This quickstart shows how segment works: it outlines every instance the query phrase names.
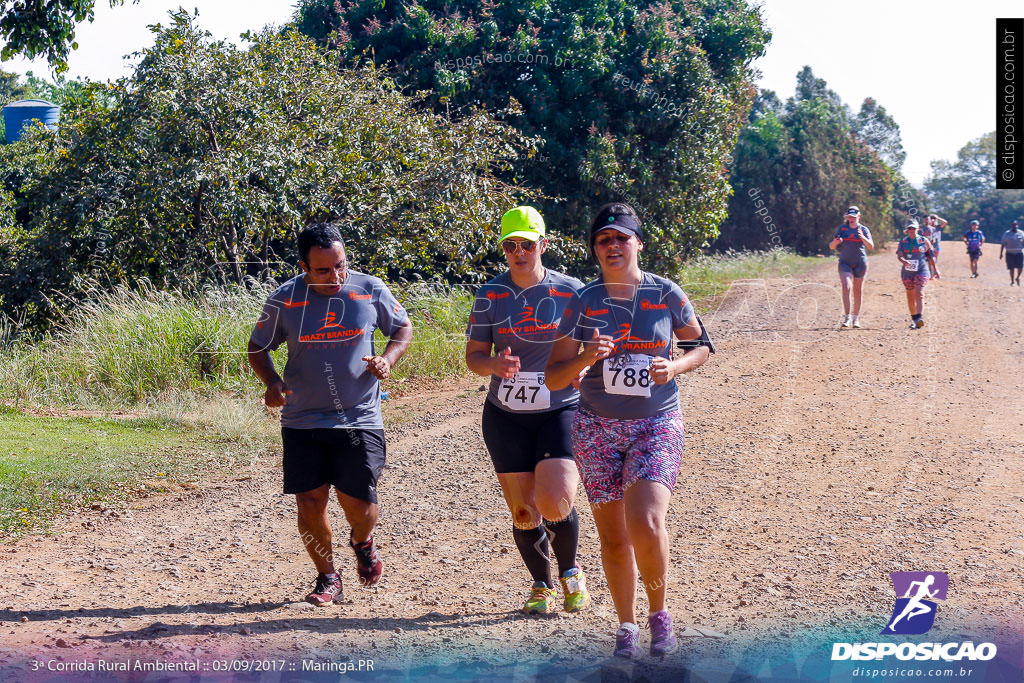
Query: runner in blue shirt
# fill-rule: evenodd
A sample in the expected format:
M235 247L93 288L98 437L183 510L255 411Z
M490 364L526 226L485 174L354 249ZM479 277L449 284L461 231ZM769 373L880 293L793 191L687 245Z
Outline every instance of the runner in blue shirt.
M978 262L982 254L982 247L985 242L985 237L983 233L979 228L979 220L971 220L969 230L964 233L963 240L967 248L967 252L970 261L971 277L978 278Z
M897 258L902 265L901 278L905 287L909 311L912 319L910 329L918 329L924 326L923 316L923 291L929 280L939 278L939 272L934 260L934 253L931 241L918 235L918 222L912 219L906 225L906 236L898 243Z
M334 567L332 529L326 512L332 484L351 529L349 543L356 555L359 580L364 586L377 583L383 568L372 534L378 518L377 483L385 462L385 442L380 407L380 381L389 377L391 368L408 349L413 331L406 312L380 279L349 269L341 234L333 225L321 223L304 228L297 239L302 274L287 281L270 295L248 343L248 362L267 387L264 398L268 407L281 407L284 493L296 495L300 536L318 572L313 591L305 599L318 607L343 602L342 582ZM269 352L286 342L289 355L282 376L276 372ZM374 333L378 329L390 339L382 353L375 352Z
M844 317L840 326L846 328L851 327L860 328L859 316L861 308L863 284L868 268L867 249L873 249L873 243L870 231L867 227L859 223L860 212L858 207L850 206L846 213L844 224L836 229L833 240L829 243L829 249L839 249L838 269L842 287L842 298L844 310ZM852 316L851 313L851 290L853 295Z
M636 580L638 568L650 603L651 655L667 655L679 646L666 605L669 540L664 523L683 455L684 431L675 377L703 365L710 351L710 343L685 293L675 283L640 269L637 258L643 246L643 233L636 212L626 204L614 203L601 207L591 225L589 245L601 268L601 277L585 286L565 308L547 366L547 381L553 391L567 386L582 373L580 406L572 425L573 452L590 502L601 543L603 567L620 624L614 655L631 659L639 654L639 628L636 624ZM673 358L672 345L677 338L690 349L680 357Z
M510 269L484 285L476 295L467 330L466 363L473 372L491 379L482 419L483 436L513 521L512 536L535 583L522 611L537 615L556 611L549 550L553 550L562 588L564 609L576 613L591 603L584 575L577 562L578 519L574 504L579 477L572 459L570 428L578 406L579 392L573 385L554 391L545 383L545 366L565 306L582 284L579 280L543 267L541 257L547 246L544 220L535 208L521 205L502 216L500 241Z

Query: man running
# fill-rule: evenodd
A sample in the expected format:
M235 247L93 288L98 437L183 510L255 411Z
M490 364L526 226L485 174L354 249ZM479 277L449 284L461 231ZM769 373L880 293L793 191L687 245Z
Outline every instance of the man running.
M947 221L935 214L931 214L926 218L926 223L929 227L930 231L928 236L932 244L934 257L937 262L941 248L942 229L948 225Z
M1019 287L1021 272L1024 267L1024 231L1020 230L1018 222L1014 220L1011 224L1011 229L1005 232L1002 238L999 259L1003 259L1004 249L1006 254L1006 265L1009 271L1011 287L1015 282Z
M979 226L979 220L971 220L969 230L964 233L963 240L967 248L967 253L969 257L972 278L978 278L978 262L982 254L982 247L985 242L985 237Z
M317 606L343 602L342 582L334 566L332 534L327 509L332 484L351 529L349 544L356 556L360 583L371 586L379 580L383 568L372 535L378 516L377 483L385 462L385 444L380 406L380 380L388 378L392 366L404 355L413 336L407 313L380 279L349 269L341 233L332 225L319 222L302 230L298 238L299 263L304 273L290 279L270 295L248 343L249 364L267 387L264 397L267 407L281 406L284 493L296 495L300 537L318 572L313 591L305 599ZM288 356L283 379L275 370L269 352L286 342ZM391 339L380 356L373 347L376 328Z
M840 327L846 328L853 327L860 328L859 315L861 307L863 283L868 267L866 249L873 249L873 242L869 228L859 223L860 212L858 207L850 206L845 216L845 223L837 228L833 239L829 245L829 249L839 249L838 269L842 287L842 296L844 311L844 317ZM851 290L853 295L852 316L851 313Z

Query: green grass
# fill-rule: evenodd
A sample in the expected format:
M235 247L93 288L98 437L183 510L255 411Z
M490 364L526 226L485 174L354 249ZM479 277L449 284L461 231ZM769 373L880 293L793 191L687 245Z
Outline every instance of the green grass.
M170 420L157 418L125 419L35 417L4 409L0 414L0 426L5 436L0 451L0 538L14 536L46 527L54 517L65 511L100 500L118 508L132 495L148 490L159 491L178 483L195 481L217 470L242 471L258 451L247 444L225 442L213 433Z
M714 255L702 255L688 261L682 268L683 275L678 281L688 296L702 313L710 307L714 299L727 291L731 282L742 279L772 278L794 276L822 262L820 258L800 256L788 250L775 249L767 251L728 252Z
M13 342L0 351L0 402L15 406L113 410L143 409L163 413L168 402L219 396L256 399L264 389L248 366L245 352L247 341L267 295L267 290L210 290L197 297L145 288L136 291L121 287L99 295L75 309L57 331L37 343ZM395 378L442 377L461 373L463 331L472 298L462 289L412 284L393 291L409 310L416 333L413 349L395 369ZM271 354L279 371L285 366L286 350L284 345ZM378 350L383 349L384 341L378 334Z

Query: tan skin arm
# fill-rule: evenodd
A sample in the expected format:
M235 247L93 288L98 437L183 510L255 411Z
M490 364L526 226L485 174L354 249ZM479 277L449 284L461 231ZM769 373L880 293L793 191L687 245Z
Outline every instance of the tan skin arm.
M563 388L599 360L609 357L614 351L615 345L611 336L598 334L595 329L593 339L582 345L582 353L580 349L581 343L569 337L563 337L555 341L548 362L545 374L546 382L550 389L557 390ZM699 346L673 359L658 357L652 358L651 375L655 384L664 384L672 380L677 375L692 371L705 363L710 355L710 350L704 346ZM702 332L695 316L686 325L674 330L675 337L684 342L699 338Z
M265 404L269 407L277 407L285 405L287 395L291 393L275 369L268 350L250 340L247 349L247 355L249 363L254 372L263 382L267 388L264 395Z
M413 328L411 322L407 320L390 338L383 353L377 356L365 356L360 359L367 363L367 370L380 380L387 379L390 375L391 369L405 353L411 344L413 336Z
M518 357L511 355L511 349L507 348L495 356L491 355L493 343L484 341L467 340L465 355L466 363L470 370L479 376L489 376L493 375L503 379L508 379L514 376L520 370L520 361Z

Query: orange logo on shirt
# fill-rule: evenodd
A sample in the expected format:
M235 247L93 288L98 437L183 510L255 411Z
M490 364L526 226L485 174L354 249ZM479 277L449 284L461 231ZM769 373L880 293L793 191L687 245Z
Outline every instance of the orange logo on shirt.
M497 293L492 291L488 291L486 295L487 298L492 300L497 299L501 299L510 296L510 292Z
M351 329L345 327L337 321L335 312L328 312L326 316L321 319L322 325L315 333L306 335L300 335L299 342L312 342L332 340L339 341L345 341L365 334L363 329ZM324 330L330 330L325 333Z
M309 300L296 302L290 300L282 302L286 308L292 308L301 307L305 306L309 304Z
M553 287L549 287L549 296L571 298L573 294L570 292L562 292Z
M349 298L352 300L368 300L372 299L372 294L359 294L353 291L349 293Z
M643 299L640 303L640 308L643 310L656 310L667 309L667 304L662 303L658 304L651 303L648 299Z
M607 308L594 310L588 306L585 311L585 315L589 317L594 316L605 315L609 313L609 309Z

